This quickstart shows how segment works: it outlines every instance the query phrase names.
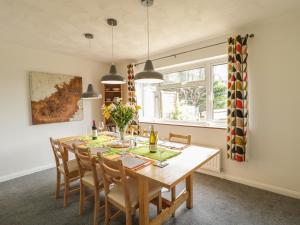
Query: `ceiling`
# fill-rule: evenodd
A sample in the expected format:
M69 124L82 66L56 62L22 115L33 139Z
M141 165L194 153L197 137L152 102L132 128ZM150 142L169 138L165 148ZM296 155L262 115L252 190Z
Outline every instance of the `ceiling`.
M147 52L146 25L146 8L141 5L139 0L30 0L0 0L0 28L2 41L8 41L33 48L50 50L105 62L109 62L111 57L111 29L106 23L106 19L110 17L116 18L119 22L115 32L115 57L116 61L131 59L137 59L145 56ZM246 24L279 14L299 5L300 0L190 0L155 0L153 5L150 9L150 49L152 54L161 52L187 45L230 32ZM81 35L87 32L93 33L95 38L90 42Z

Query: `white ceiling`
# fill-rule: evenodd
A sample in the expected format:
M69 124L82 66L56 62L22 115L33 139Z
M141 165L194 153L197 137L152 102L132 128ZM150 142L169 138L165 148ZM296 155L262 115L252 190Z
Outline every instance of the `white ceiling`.
M115 34L115 54L116 60L137 59L145 56L147 51L146 26L146 8L141 5L139 0L0 0L0 27L1 33L0 38L5 41L9 41L29 47L54 51L80 56L106 62L110 61L111 51L111 31L105 20L110 17L116 18L119 22ZM150 8L150 36L151 40L150 47L153 54L190 44L232 31L242 26L283 12L299 5L300 0L154 0L154 6ZM94 33L94 37L89 48L89 42L82 36L86 32Z

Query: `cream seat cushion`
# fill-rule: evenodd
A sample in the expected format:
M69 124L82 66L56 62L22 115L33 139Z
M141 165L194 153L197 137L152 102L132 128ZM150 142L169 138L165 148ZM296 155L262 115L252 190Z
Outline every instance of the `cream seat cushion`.
M77 173L78 173L79 170L77 161L76 160L76 159L72 160L67 161L67 166L70 174ZM61 173L64 173L64 168L62 163L58 168Z
M121 205L121 206L125 208L126 207L125 202L125 195L123 190L124 188L119 185L115 185L110 191L107 196L107 197ZM138 182L136 179L130 178L127 181L128 185L128 189L131 203L131 207L134 208L138 203L139 198L138 193ZM155 183L151 182L149 182L149 185L148 198L151 198L161 190L161 186Z
M91 186L95 186L94 183L93 174L90 170L89 172L86 172L82 178L82 182L87 185ZM99 185L103 184L103 180L102 179L100 170L97 170L97 174L99 183Z

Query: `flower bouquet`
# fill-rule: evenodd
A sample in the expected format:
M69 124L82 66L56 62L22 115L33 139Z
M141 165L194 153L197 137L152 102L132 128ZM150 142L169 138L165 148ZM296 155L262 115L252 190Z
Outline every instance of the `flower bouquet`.
M121 142L123 142L128 125L137 115L138 111L141 107L137 105L128 103L126 104L121 103L121 98L118 98L118 99L109 105L108 106L104 105L103 108L103 114L106 119L111 119L112 121L116 126L120 134L120 138Z

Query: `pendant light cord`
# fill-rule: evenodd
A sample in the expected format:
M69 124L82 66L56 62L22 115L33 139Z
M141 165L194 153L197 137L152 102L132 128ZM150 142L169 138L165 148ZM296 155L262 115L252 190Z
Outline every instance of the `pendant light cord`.
M113 44L114 38L113 27L115 26L111 26L112 28L112 37L111 35L112 41L112 53L111 51L112 64L114 64L114 51L113 53L114 49L114 45Z
M149 51L150 47L149 46L150 46L149 35L149 6L147 6L147 29L148 41L148 61L150 57L149 56Z

